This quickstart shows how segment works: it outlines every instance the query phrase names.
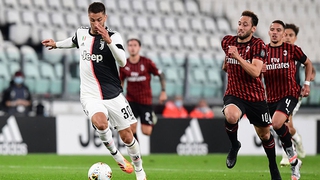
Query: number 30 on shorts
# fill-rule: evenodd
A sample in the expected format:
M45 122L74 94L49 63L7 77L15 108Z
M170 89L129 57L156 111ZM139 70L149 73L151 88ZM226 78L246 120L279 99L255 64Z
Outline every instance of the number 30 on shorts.
M124 119L128 119L129 117L133 116L133 113L130 107L131 106L126 106L126 107L121 109L121 111L123 114Z

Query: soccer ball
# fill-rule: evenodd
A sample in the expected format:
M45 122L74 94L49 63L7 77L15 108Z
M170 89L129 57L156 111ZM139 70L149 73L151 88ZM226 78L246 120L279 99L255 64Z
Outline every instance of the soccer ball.
M111 180L112 176L112 171L110 167L106 163L100 162L96 162L98 163L93 164L90 168L88 172L88 179L91 180Z

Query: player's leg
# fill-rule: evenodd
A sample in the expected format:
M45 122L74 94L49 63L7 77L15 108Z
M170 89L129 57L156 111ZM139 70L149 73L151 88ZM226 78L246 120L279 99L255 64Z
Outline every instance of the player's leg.
M139 104L134 102L129 102L129 104L131 108L133 113L137 120L140 116L139 107ZM133 135L134 136L136 140L138 140L137 133L136 135L137 127L137 122L132 124L131 123L131 128Z
M153 112L152 106L150 105L141 105L140 108L141 114L140 118L141 126L141 130L144 135L146 135L150 136L152 133L153 128L154 124L154 117L153 117L155 114Z
M289 117L289 122L287 124L289 128L290 133L292 136L293 141L296 148L296 150L298 154L301 158L304 158L306 154L302 143L302 139L300 134L298 133L294 127L293 122L293 117L299 109L301 105L302 101L302 97L300 97L298 102L293 111L292 115L290 116Z
M130 106L122 94L120 94L120 95L112 100L109 101L106 105L108 108L110 116L110 120L112 124L116 127L119 133L120 137L124 143L126 147L128 153L134 165L137 180L145 180L146 178L146 174L144 171L142 164L141 154L140 150L140 146L138 142L134 137L130 127L130 125L137 122L137 121L133 114Z
M112 133L109 127L109 124L107 119L108 113L108 112L103 104L102 105L103 101L98 101L90 102L91 101L83 103L83 105L84 109L87 114L91 120L91 121L99 136L99 137L105 146L110 152L110 153L115 160L120 166L123 170L124 167L126 173L131 173L133 172L133 168L131 164L126 162L128 161L122 156L122 155L117 148L112 137Z
M286 97L279 101L278 102L277 109L274 113L272 117L272 125L274 130L275 130L279 137L282 143L283 148L285 151L289 159L289 161L291 165L292 174L292 178L300 178L300 173L301 161L297 158L297 154L293 146L291 139L292 138L290 133L288 127L284 124L290 114L293 110L298 100L292 97Z
M229 168L233 168L236 163L237 159L237 155L239 150L241 146L241 144L238 140L237 133L238 135L238 122L242 116L243 112L241 109L241 103L239 99L232 96L225 96L224 99L224 107L222 111L225 117L225 129L229 139L231 143L231 147L228 154L226 162L227 167Z
M269 170L271 175L271 179L274 180L281 180L281 176L278 169L276 161L275 141L273 136L270 132L271 119L270 118L269 111L266 101L261 101L263 102L249 102L245 105L246 107L246 114L251 124L253 124L256 132L260 139L261 139L263 147L268 159L269 163Z
M254 126L257 134L261 140L262 142L263 147L267 156L269 163L269 170L271 175L271 179L274 180L281 180L281 176L279 170L277 166L276 159L275 143L274 138L270 132L270 128L269 126L265 127L262 127Z

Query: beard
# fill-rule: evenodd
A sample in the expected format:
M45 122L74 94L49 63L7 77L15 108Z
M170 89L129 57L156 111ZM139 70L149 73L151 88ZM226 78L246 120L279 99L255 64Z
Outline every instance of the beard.
M238 38L241 40L243 40L247 38L251 35L251 32L248 32L242 35L243 36L238 35Z

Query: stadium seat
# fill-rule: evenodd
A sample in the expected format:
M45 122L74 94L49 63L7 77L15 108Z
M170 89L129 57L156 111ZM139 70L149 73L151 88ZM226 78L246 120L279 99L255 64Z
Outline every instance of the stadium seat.
M51 26L51 23L49 15L47 12L43 12L39 11L41 12L37 12L36 16L37 22L40 23L38 24L47 28Z
M205 18L203 19L204 29L205 31L211 34L216 33L217 33L218 29L216 24L213 18Z
M168 44L167 41L167 36L163 34L159 34L155 35L155 42L156 44L159 49L166 49Z
M64 20L64 15L61 13L51 13L51 21L54 26L58 28L64 28L66 27L65 18Z
M39 10L44 10L48 7L47 2L46 0L33 0L33 6Z
M80 24L79 19L77 14L73 13L67 13L65 16L65 22L68 28L71 29L76 29L80 27Z
M76 6L74 0L62 0L61 3L62 1L62 6L65 12L75 11L76 10Z
M153 0L149 1L150 0L146 1L145 2L145 7L148 13L153 14L157 14L159 11L159 7L157 3L158 2Z
M11 62L8 64L10 75L13 76L15 72L18 72L16 71L21 70L21 66L19 62Z
M37 24L37 23L35 15L32 11L23 11L21 15L23 23L25 24L32 25L30 26L35 25Z
M141 0L132 0L130 1L131 3L132 10L136 13L140 14L145 12L146 10L144 7L144 2Z
M108 14L111 13L109 14L117 12L119 10L117 4L116 5L116 0L107 0L106 10ZM90 1L89 3L91 3Z
M215 50L218 51L216 50L221 50L221 42L222 38L221 38L217 35L214 34L210 36L209 39L209 46L210 48Z
M173 58L171 53L167 51L161 51L159 54L159 56L161 60L161 62L163 66L172 67L174 66L174 63Z
M62 78L57 78L57 76L55 74L53 65L50 64L45 62L41 62L40 67L40 73L42 77L43 78L48 79L50 83L48 92L55 95L57 94L61 94L62 92Z
M182 41L183 45L186 50L191 50L191 51L195 49L196 48L195 43L194 37L191 35L187 36L182 36Z
M152 76L151 83L150 82L152 92L152 96L154 97L158 97L159 96L161 91L161 87L159 79L159 77Z
M185 7L182 1L172 1L172 8L173 12L177 15L181 15L180 16L184 15L186 10L185 11Z
M199 8L197 4L194 0L186 0L185 3L186 12L191 15L198 15L199 13Z
M162 68L163 66L163 65L160 58L159 54L155 51L148 51L146 52L142 55L150 59L156 64L158 68Z
M209 46L208 39L208 37L203 35L199 35L197 36L196 37L196 43L199 49L204 50L202 51L208 50Z
M64 57L65 53L65 50L61 49L55 51L51 51L47 50L44 46L42 49L43 49L43 60L48 62L49 63L53 64L61 62Z
M23 67L23 71L25 76L25 83L29 88L31 92L32 93L41 94L45 94L49 92L50 81L46 79L42 79L40 75L38 67L31 63L25 63Z
M54 35L55 33L55 36L54 37L58 40L62 40L66 39L70 37L70 35L68 35L68 32L64 30L60 29L62 30L55 31ZM75 30L76 32L76 29Z
M177 21L177 25L179 30L183 32L188 32L190 29L189 21L187 17L180 17L182 18L178 18Z
M227 20L228 19L222 18L217 18L217 24L219 28L219 32L220 31L226 34L227 34L231 32L230 26Z
M134 17L132 16L124 16L120 19L122 19L122 23L124 28L131 31L135 29L136 29L136 23L134 21Z
M118 4L118 10L119 10L124 13L128 14L129 13L132 11L131 8L130 1L132 0L117 0Z
M164 0L160 1L159 2L159 9L161 13L169 15L167 14L169 14L173 11L172 10L171 6L170 1Z
M197 69L192 69L190 70L192 75L191 74L192 78L192 82L206 84L204 83L208 83L207 75L205 69L206 68L195 68Z
M197 67L203 67L203 65L201 61L201 57L199 53L195 52L192 52L187 55L188 61L189 68L190 67L192 68Z
M22 45L20 48L20 50L22 58L23 63L31 63L35 65L38 65L39 63L39 61L37 53L35 50L35 49L28 45Z
M174 52L173 55L175 64L177 65L175 66L184 67L186 59L186 53L180 52Z
M169 44L171 48L171 49L178 50L182 48L182 42L180 36L175 34L170 34L168 38Z
M152 30L156 31L160 31L162 30L164 26L163 27L162 21L160 17L152 16L150 19L150 23Z
M149 31L149 27L150 27L147 16L140 16L136 17L136 24L139 30L143 31L144 32Z
M122 23L121 18L121 17L115 14L111 14L113 15L108 16L107 24L109 28L110 28L117 31L118 30L119 30L123 27L121 21ZM88 18L86 14L86 17L84 15L82 19L82 23L84 23L88 24L89 22L88 23ZM85 19L86 19L86 22L83 22Z
M22 6L22 8L30 10L34 8L33 7L32 0L19 0L19 4L21 8Z
M21 45L26 44L31 36L32 31L32 27L30 25L20 24L16 24L9 26L9 40L12 42L17 45ZM24 33L21 33L22 32Z
M22 23L22 18L21 20L20 12L18 10L14 10L10 9L11 10L6 10L5 13L6 20L5 22L9 24L17 24Z
M0 92L1 94L3 90L8 87L9 83L11 80L11 76L7 66L7 64L2 64L0 67Z
M167 30L171 32L173 32L177 29L176 24L174 17L168 17L164 18L164 26L166 29Z
M153 35L148 33L143 35L142 34L141 39L142 47L145 49L153 49L155 45Z
M89 5L87 0L75 0L75 4L77 9L78 9L79 12L86 12L88 8Z
M18 8L19 5L18 4L17 0L3 0L4 5L8 8L13 8L14 9Z
M62 8L62 6L60 0L49 0L48 2L47 0L48 6L49 8L56 11L60 11Z
M14 62L19 62L20 64L21 60L21 56L20 51L18 47L14 45L10 45L6 47L4 47L4 48L6 55L6 56L8 59L8 61L9 63Z
M213 54L209 52L206 52L202 54L201 57L203 65L208 68L215 67L216 65L214 58L214 55Z

